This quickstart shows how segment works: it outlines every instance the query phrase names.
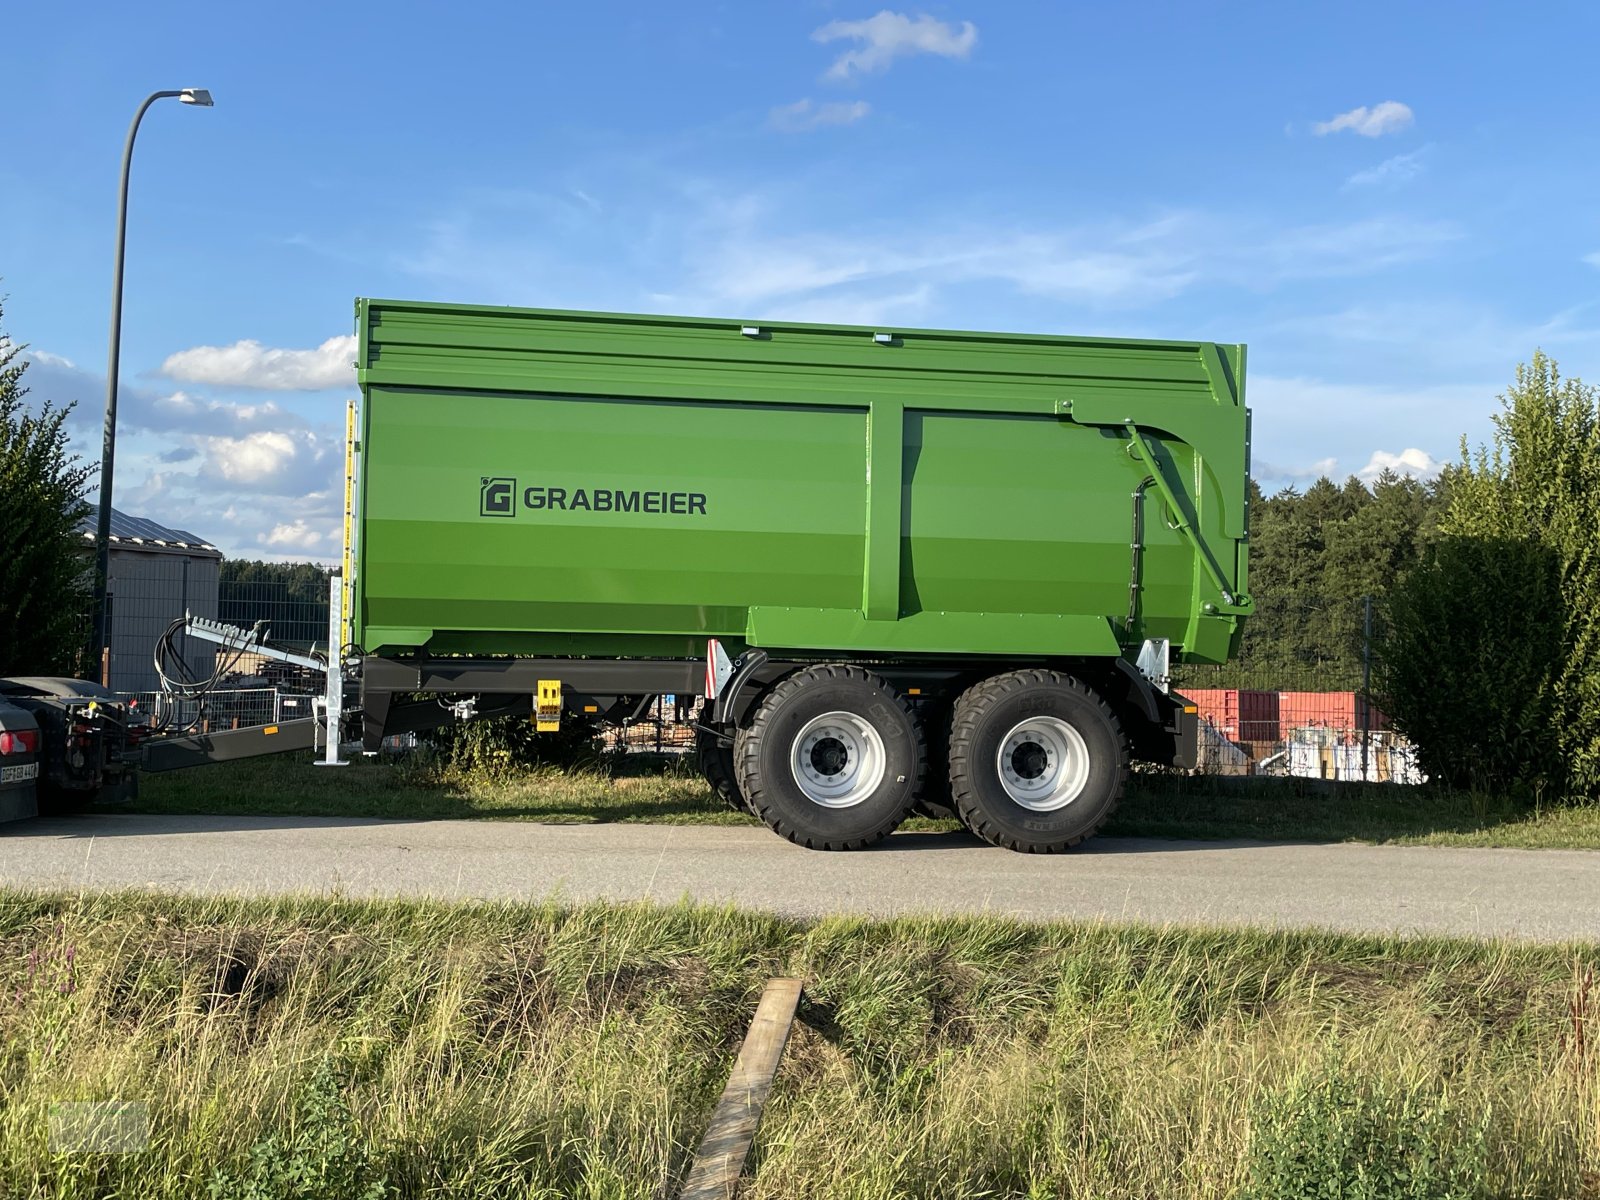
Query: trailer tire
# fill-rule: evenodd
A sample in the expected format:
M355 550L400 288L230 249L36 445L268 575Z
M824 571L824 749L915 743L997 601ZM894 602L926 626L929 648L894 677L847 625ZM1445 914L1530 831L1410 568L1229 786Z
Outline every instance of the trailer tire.
M736 776L733 748L714 732L702 727L696 729L695 748L700 771L715 795L733 811L755 815L741 789Z
M831 664L800 669L777 682L762 697L749 724L737 733L734 751L739 783L758 817L782 837L813 850L858 849L883 838L902 822L917 797L926 765L921 727L907 701L880 676L851 665Z
M984 841L1023 853L1057 853L1077 845L1095 833L1111 815L1121 797L1128 769L1127 739L1114 712L1094 692L1070 674L1030 668L996 676L970 687L956 703L950 745L952 795L964 823Z

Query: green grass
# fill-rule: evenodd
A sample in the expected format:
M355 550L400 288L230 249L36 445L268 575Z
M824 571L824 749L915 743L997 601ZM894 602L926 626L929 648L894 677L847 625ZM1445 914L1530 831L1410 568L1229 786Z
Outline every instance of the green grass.
M1276 778L1180 777L1136 776L1122 805L1104 831L1108 834L1151 837L1312 841L1359 841L1400 844L1492 847L1600 849L1600 805L1589 803L1535 807L1512 798L1434 788Z
M498 776L418 769L361 759L344 769L311 769L306 755L272 757L144 777L137 809L148 812L425 818L495 818L577 823L627 821L687 824L755 824L752 819L727 811L686 763L666 764L646 755L625 760L611 773L541 769ZM1600 849L1600 805L1547 806L1537 812L1513 800L1436 789L1278 779L1241 779L1137 775L1103 835L1174 838L1360 841L1436 845ZM904 828L930 830L955 828L953 823L914 818Z
M803 975L808 991L763 1124L745 1197L1297 1197L1593 1196L1600 1181L1597 948L1021 923L1000 919L799 922L709 907L469 905L181 899L144 894L58 896L0 892L0 1195L11 1197L524 1197L651 1198L672 1194L720 1089L764 980L779 972ZM114 1099L148 1105L151 1145L135 1154L50 1153L46 1131L53 1102Z

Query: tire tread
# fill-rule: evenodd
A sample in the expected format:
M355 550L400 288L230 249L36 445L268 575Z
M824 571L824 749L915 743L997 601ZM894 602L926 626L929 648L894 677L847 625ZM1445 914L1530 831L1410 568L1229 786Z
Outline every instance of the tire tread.
M1115 713L1097 693L1069 673L1043 668L1028 668L997 675L976 683L961 694L954 707L949 748L951 795L961 819L971 832L991 844L1019 852L1045 854L1061 853L1076 847L1097 833L1119 806L1126 787L1129 758L1128 737ZM1118 758L1115 789L1109 803L1091 826L1075 835L1050 841L1025 841L1003 832L982 808L975 794L958 786L961 772L969 757L978 719L991 704L1006 696L1038 685L1067 687L1098 707L1117 738Z
M807 849L830 851L859 849L875 843L893 831L911 811L912 804L865 835L847 840L809 837L782 818L771 803L759 778L758 760L761 744L778 703L811 684L829 680L853 679L876 687L908 715L912 730L918 776L908 794L918 795L927 766L925 733L913 705L878 675L851 664L833 663L803 668L790 674L771 686L758 704L749 725L739 730L734 744L735 771L751 811L780 836Z

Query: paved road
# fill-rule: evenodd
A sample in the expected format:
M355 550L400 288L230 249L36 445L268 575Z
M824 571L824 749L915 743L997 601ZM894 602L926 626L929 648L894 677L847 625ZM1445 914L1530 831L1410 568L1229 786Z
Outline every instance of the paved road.
M1283 927L1320 926L1352 931L1516 936L1541 940L1600 939L1600 852L1492 850L1304 844L1098 839L1070 856L1034 857L991 848L964 834L897 834L869 851L832 855L801 850L761 829L630 825L566 826L497 822L159 816L116 814L0 824L0 884L61 888L141 887L209 893L335 892L351 896L638 898L731 902L789 914L997 913L1040 919L1056 917Z

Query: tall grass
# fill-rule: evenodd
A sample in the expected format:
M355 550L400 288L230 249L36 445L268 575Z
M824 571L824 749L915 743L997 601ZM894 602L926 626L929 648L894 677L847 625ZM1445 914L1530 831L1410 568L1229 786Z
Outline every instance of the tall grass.
M1600 1176L1600 1095L1595 1055L1596 949L1543 947L938 919L792 921L716 908L184 900L135 894L70 897L0 894L0 1195L24 1197L657 1197L682 1175L766 977L794 971L808 980L801 1022L781 1068L744 1195L759 1197L1593 1196ZM57 1101L140 1100L151 1112L150 1147L134 1154L50 1153L46 1129Z

